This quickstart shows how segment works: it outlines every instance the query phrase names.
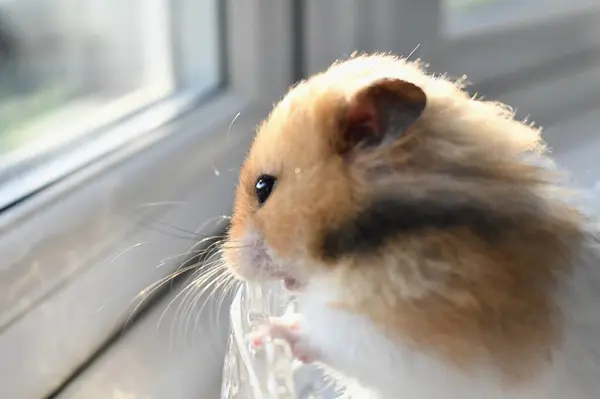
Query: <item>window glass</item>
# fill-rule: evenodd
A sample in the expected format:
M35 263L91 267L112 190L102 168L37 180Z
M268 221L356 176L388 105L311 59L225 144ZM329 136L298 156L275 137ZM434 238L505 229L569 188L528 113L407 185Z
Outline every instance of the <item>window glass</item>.
M98 131L182 89L182 82L201 82L206 91L218 80L217 1L157 0L0 0L0 184L43 162L45 158L59 150L75 147ZM181 11L191 10L200 22L196 25L171 23L177 19L181 20ZM184 38L201 36L200 56L191 57L195 52ZM179 79L180 70L186 70L185 79ZM193 68L186 66L189 59L193 59ZM194 71L204 76L187 76ZM201 3L202 6L190 7L190 3Z

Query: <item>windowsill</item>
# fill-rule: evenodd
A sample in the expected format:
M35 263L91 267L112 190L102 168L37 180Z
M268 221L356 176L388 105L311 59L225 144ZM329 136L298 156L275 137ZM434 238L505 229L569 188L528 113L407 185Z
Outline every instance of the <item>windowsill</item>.
M205 296L196 301L195 306L188 307L190 300L181 294L181 286L157 305L69 385L63 392L58 395L56 399L120 399L151 398L186 399L197 398L207 399L220 397L221 387L221 376L228 334L229 300L219 304L220 294L209 297Z
M58 386L118 328L136 305L136 295L181 264L182 257L198 239L197 235L187 234L177 229L202 233L209 235L216 233L219 216L229 214L240 163L253 136L254 128L270 108L270 104L250 104L240 100L236 93L228 93L167 125L157 128L14 208L2 214L0 220L0 251L5 279L0 280L0 366L5 372L0 375L3 397L43 397ZM19 292L10 297L8 287L15 281L19 281ZM230 124L239 111L241 116Z

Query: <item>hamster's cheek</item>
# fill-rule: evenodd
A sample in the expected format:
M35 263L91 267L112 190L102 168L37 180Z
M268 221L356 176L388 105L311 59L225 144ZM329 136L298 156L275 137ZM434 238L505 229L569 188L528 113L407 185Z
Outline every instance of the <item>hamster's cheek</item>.
M256 223L269 246L282 257L298 264L311 264L320 259L317 249L322 232L343 220L346 214L351 213L352 205L352 190L348 181L340 177L343 173L338 165L329 163L320 163L318 169L307 166L296 168L300 171L294 174L293 178L289 178L280 185L263 212L259 212L256 216ZM301 163L297 161L294 165Z

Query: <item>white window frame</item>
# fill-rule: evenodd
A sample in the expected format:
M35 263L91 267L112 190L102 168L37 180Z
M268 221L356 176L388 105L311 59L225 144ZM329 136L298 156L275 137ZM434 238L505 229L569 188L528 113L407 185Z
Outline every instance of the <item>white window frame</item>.
M162 260L185 252L193 242L160 231L156 223L153 228L130 219L143 204L165 202L162 206L147 206L144 213L146 222L159 219L163 224L194 231L211 218L229 213L239 166L258 122L293 81L293 40L290 26L292 5L288 2L272 2L267 0L227 1L225 27L226 86L195 107L184 101L162 104L163 119L154 117L138 123L139 133L135 139L114 147L15 206L0 214L0 256L4 261L3 270L20 270L24 284L34 284L33 294L20 297L18 306L2 314L0 333L0 396L9 398L39 398L53 392L113 334L119 331L132 310L138 293L180 265L175 259L158 268ZM208 236L218 230L214 225L203 230Z

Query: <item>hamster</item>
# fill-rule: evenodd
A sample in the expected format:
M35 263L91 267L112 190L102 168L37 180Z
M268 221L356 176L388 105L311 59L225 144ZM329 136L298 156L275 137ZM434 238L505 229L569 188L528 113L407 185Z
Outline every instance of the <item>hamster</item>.
M230 229L222 252L228 268L239 278L252 281L282 280L298 300L298 313L274 320L266 333L289 341L295 357L305 362L314 362L374 392L377 398L454 399L596 399L600 397L600 243L594 222L582 210L558 172L542 160L550 157L537 127L515 120L512 111L502 104L478 100L465 92L462 82L427 74L421 64L388 54L362 54L334 63L329 69L293 86L259 127L240 174Z

